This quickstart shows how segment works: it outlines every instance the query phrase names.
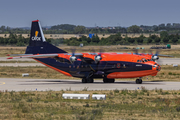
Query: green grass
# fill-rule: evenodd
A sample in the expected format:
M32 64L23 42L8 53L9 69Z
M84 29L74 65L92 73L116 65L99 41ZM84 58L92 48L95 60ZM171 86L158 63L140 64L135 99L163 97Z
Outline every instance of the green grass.
M142 87L141 90L135 91L129 90L97 91L44 91L46 92L32 91L27 92L23 91L19 92L9 91L11 92L5 91L0 91L0 119L35 119L39 120L60 119L65 119L69 120L74 119L80 120L113 119L180 119L180 91L166 91L159 89L149 91ZM68 93L83 93L92 95L93 93L100 94L107 94L106 100L94 100L91 98L88 100L64 99L62 97L63 92Z

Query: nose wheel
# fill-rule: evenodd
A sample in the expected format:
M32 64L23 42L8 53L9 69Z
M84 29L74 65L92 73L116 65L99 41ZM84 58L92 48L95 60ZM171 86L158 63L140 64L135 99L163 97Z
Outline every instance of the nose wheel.
M142 79L136 79L136 84L142 84Z

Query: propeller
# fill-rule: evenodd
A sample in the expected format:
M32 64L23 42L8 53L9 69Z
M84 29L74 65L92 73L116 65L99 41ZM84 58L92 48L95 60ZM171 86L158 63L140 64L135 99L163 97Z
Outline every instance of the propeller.
M156 62L161 65L162 64L162 60L159 59L159 57L174 57L170 55L167 55L159 54L160 50L158 49L157 49L155 54L152 54L152 60Z
M166 55L159 54L160 50L158 48L155 53L156 54L153 54L151 48L148 52L148 55L151 55L151 59L161 65L162 64L162 60L159 60L159 57L172 57L174 56ZM138 53L138 49L134 49L133 52L134 50L134 54L138 55L142 55L146 54L144 49L142 52L143 53Z
M154 61L159 59L158 54L159 56L159 50L157 49L155 54L152 54L151 60L152 59Z
M94 48L90 50L93 52L90 54L95 55L94 58L95 63L98 64L99 62L102 58L101 56L103 52L102 48L101 47L98 54L96 53Z
M96 55L94 59L96 64L101 60L102 60L102 56L101 56L103 52L103 50L104 49L100 48L98 55Z
M72 51L72 55L70 57L70 62L73 63L78 59L76 58L75 53L76 49L74 48L72 48L71 51Z

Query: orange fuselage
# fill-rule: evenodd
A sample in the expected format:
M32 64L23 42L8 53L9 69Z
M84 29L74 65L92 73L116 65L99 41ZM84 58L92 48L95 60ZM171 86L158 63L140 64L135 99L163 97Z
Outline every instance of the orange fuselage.
M145 56L132 54L123 53L117 54L119 53L105 53L101 54L102 59L97 63L93 63L95 56L94 54L86 53L82 53L83 55L83 60L82 58L78 58L74 63L58 62L59 61L52 59L54 58L36 58L34 59L53 69L64 74L69 76L78 77L82 78L87 76L87 75L91 70L94 74L94 78L100 78L105 76L110 79L117 78L133 78L146 76L150 75L155 76L161 68L157 63L151 60L149 56ZM61 54L58 56L64 59L63 61L68 61L70 56L71 55L63 55ZM92 61L88 62L85 59L85 58Z

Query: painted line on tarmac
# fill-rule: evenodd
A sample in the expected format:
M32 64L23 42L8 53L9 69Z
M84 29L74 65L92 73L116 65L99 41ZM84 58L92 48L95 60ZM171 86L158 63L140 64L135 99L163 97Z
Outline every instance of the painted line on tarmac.
M4 82L0 82L0 85L4 85L6 83Z

